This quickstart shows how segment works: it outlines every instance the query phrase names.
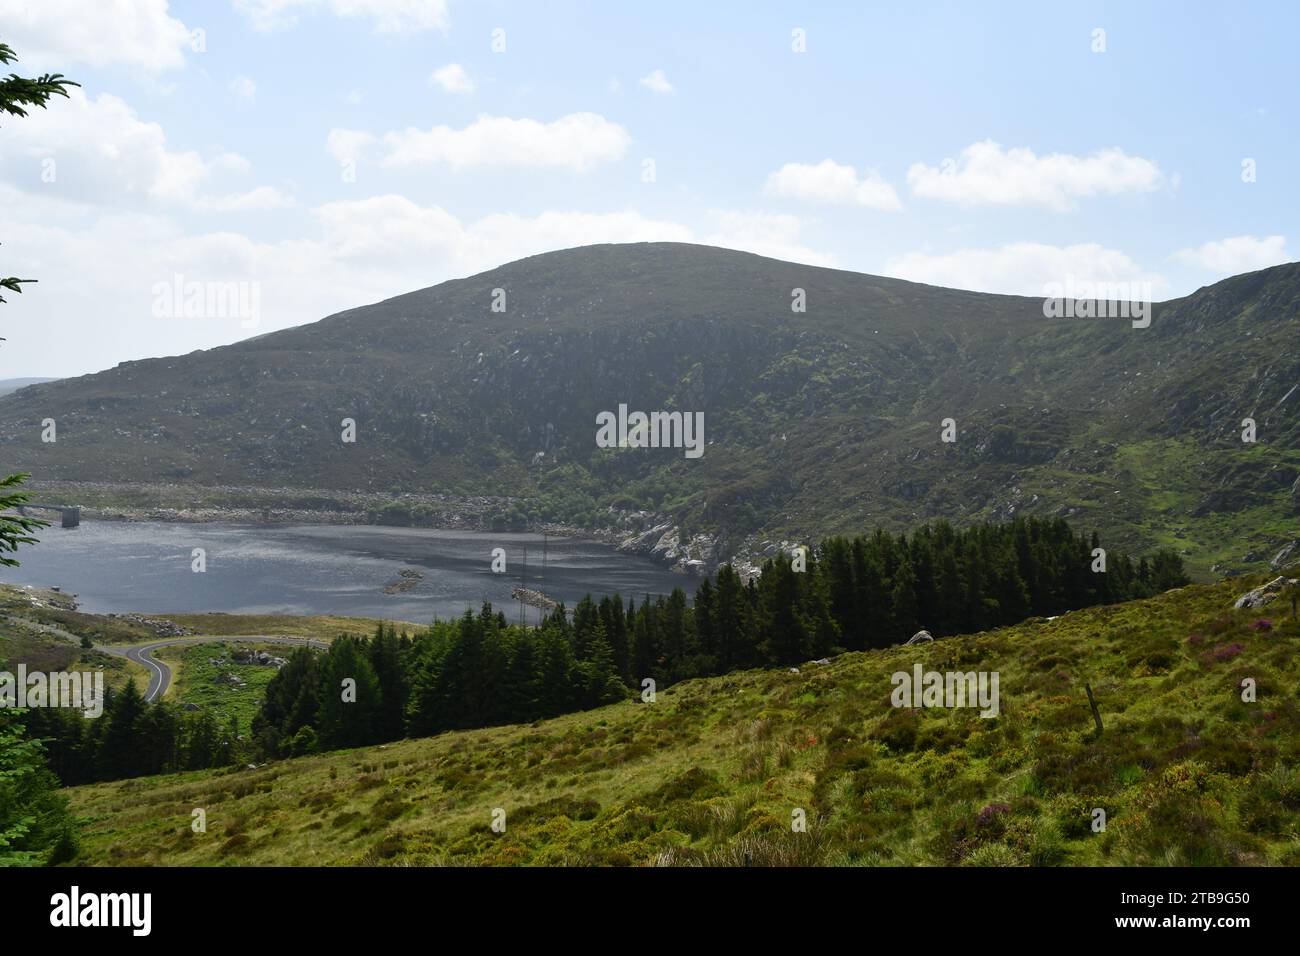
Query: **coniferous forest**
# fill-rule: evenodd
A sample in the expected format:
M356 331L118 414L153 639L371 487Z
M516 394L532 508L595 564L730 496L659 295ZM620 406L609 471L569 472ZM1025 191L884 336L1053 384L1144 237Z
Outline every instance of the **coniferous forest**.
M169 703L146 704L133 685L109 697L103 721L88 722L53 708L28 716L28 734L48 739L50 767L68 784L222 765L235 760L292 756L464 729L537 720L640 696L682 680L756 667L792 666L842 652L885 647L906 641L923 627L936 637L985 630L1063 611L1145 597L1188 583L1180 557L1167 549L1137 560L1119 552L1106 553L1101 571L1098 538L1078 534L1062 519L1029 518L959 530L942 521L896 537L879 530L870 535L830 538L816 548L768 560L757 577L745 582L729 564L699 583L692 603L680 587L667 596L585 598L570 612L561 605L536 627L513 625L489 604L413 636L382 625L371 637L340 636L324 654L300 647L270 683L260 711L245 735L238 726L220 726L209 714L183 714ZM343 700L347 681L353 700Z

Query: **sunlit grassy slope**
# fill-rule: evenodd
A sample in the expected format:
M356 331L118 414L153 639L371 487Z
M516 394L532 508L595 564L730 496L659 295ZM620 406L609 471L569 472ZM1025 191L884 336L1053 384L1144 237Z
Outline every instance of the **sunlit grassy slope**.
M823 864L946 865L1300 864L1300 802L1297 626L1280 600L1261 611L1231 611L1232 600L1258 578L1184 588L1156 598L918 646L845 655L790 671L753 671L671 687L650 704L626 703L529 725L458 733L232 771L193 773L72 789L73 809L85 819L82 862L97 864ZM985 720L971 710L900 710L890 706L891 674L920 662L927 669L996 670L1001 676L1001 715ZM1096 692L1105 729L1095 740L1083 682ZM1257 682L1257 703L1242 702L1240 684L1247 677ZM207 832L190 829L196 807L207 811ZM1091 828L1096 808L1107 811L1104 833ZM791 831L797 809L807 815L807 832ZM505 832L491 829L496 808L505 811Z

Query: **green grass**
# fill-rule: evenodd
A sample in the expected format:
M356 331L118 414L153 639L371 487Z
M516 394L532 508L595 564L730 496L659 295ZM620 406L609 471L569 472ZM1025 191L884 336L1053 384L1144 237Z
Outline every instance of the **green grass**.
M65 595L45 589L31 589L10 585L0 584L0 618L13 617L57 628L78 637L87 636L97 643L142 643L156 638L155 632L146 627L121 619L78 611L72 608L70 599Z
M232 614L221 612L188 614L168 614L165 618L179 625L192 629L196 635L211 636L242 636L246 635L304 637L328 641L339 634L372 635L381 620L376 618L318 615L300 616L269 614ZM386 620L382 623L393 623L399 631L413 632L428 626L405 622L391 622Z
M212 712L223 725L234 716L242 733L248 730L265 694L265 688L277 671L273 666L234 664L230 656L235 649L263 650L274 656L288 656L295 648L274 644L260 644L256 642L221 642L192 645L172 645L161 649L153 655L172 667L173 677L166 699L181 706L192 705ZM222 679L226 675L235 675L245 686L237 687ZM215 665L210 661L225 659L225 665Z
M85 673L103 670L106 689L119 689L133 676L142 689L147 683L147 669L126 659L94 650L87 650L41 631L0 621L0 662L12 669L20 662L26 665L29 672L79 671Z
M677 685L650 704L625 703L524 726L501 727L241 768L94 785L70 790L74 811L86 821L81 862L91 864L753 864L918 865L1300 865L1299 627L1275 603L1263 612L1231 612L1231 601L1255 579L1184 588L1147 601L1083 611L917 647L848 654L800 671L753 671ZM1001 714L985 720L969 710L900 710L890 706L891 674L920 662L927 670L997 670L1001 677ZM1083 682L1096 692L1106 731L1095 739ZM1238 685L1247 676L1258 682L1258 703L1243 703ZM190 831L191 811L207 810L207 833ZM1107 812L1107 830L1095 834L1089 825L1096 807ZM505 833L490 829L495 807L506 812ZM808 819L807 833L791 832L796 810Z
M77 614L51 602L68 600L57 592L0 585L0 661L12 667L21 662L31 671L103 671L106 688L118 689L134 676L139 687L144 687L148 679L147 668L117 656L81 647L79 640L69 640L57 631L73 635L110 632L119 637L125 636L127 627L118 632L116 624L109 619Z

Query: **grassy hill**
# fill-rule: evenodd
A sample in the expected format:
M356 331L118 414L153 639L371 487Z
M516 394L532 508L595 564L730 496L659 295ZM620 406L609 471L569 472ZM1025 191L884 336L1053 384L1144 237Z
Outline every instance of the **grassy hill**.
M1300 629L1281 600L1257 611L1233 611L1231 602L1258 579L1186 587L1159 597L916 646L852 654L789 671L754 671L675 685L649 704L626 703L537 723L458 733L241 769L132 780L72 789L73 810L86 821L81 862L93 864L716 864L1231 865L1300 864L1300 660ZM991 720L966 710L892 708L890 675L919 663L927 670L998 671L1002 712ZM1083 682L1093 687L1106 730L1096 739ZM1257 683L1258 702L1243 703L1239 684L1247 676ZM195 807L207 812L206 833L189 828ZM795 809L805 812L808 832L791 832ZM1103 834L1090 827L1096 807L1108 814ZM491 831L496 808L505 810L505 833Z
M662 515L686 535L707 534L719 554L763 538L813 539L879 525L897 531L938 516L960 524L1021 514L1062 515L1130 552L1173 545L1201 577L1216 565L1256 568L1296 534L1300 507L1300 352L1293 348L1300 319L1300 264L1235 277L1156 307L1150 328L1135 329L1124 319L1044 318L1042 300L957 291L683 243L589 246L542 255L227 347L122 364L106 372L29 387L0 399L0 432L8 466L31 471L38 480L177 485L178 501L214 499L189 487L224 488L228 505L247 501L249 487L303 489L307 507L331 508L331 491L393 496L375 511L387 523L446 523L447 502L404 495L514 498L480 521L505 527L545 520L596 527L643 510ZM595 416L622 403L631 409L704 411L707 451L696 461L673 449L597 449ZM940 443L940 421L957 421L957 443ZM1257 420L1258 443L1239 440L1246 416ZM356 419L357 443L340 441L342 419ZM39 440L47 416L58 422L57 443ZM807 292L807 312L790 310L794 288ZM506 292L506 312L491 312L494 288Z

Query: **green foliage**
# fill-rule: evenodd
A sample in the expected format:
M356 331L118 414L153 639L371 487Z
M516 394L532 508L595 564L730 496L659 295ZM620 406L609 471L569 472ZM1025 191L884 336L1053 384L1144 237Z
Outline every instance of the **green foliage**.
M66 797L58 792L58 780L45 765L43 743L26 735L23 720L25 711L0 708L0 867L63 863L75 853L75 836L72 818L68 810Z
M219 723L229 723L232 719L242 726L248 726L260 707L267 685L277 672L274 667L236 661L238 655L251 655L261 649L277 655L284 650L281 646L242 642L205 642L188 646L184 645L161 649L160 655L173 661L174 676L168 698L187 711L200 710L210 712Z
M208 709L188 714L168 701L146 702L132 679L120 691L106 690L103 713L97 719L86 719L80 712L59 708L38 708L28 711L23 721L28 740L41 741L49 768L64 785L130 778L189 769L229 765L238 756L238 724L233 718L222 725Z
M320 753L268 765L72 790L74 810L86 819L84 863L201 865L222 862L220 842L183 840L189 806L207 805L211 819L241 816L249 821L241 859L257 864L472 865L1295 865L1300 812L1300 715L1292 690L1300 681L1300 625L1273 611L1269 630L1256 627L1261 612L1230 610L1235 596L1266 579L1255 577L1082 610L928 644L844 653L826 665L741 671L661 688L654 705L621 703L550 719L387 743L381 748ZM996 670L1001 674L1002 713L986 720L969 710L892 708L890 675L919 663L929 670ZM1095 739L1083 681L1095 689L1107 731ZM1141 662L1157 653L1170 656L1167 673L1151 676ZM486 807L507 809L507 832L491 832ZM1258 679L1258 703L1240 701L1240 676ZM1228 661L1208 651L1233 644L1243 649ZM792 829L793 809L805 810L806 833ZM1106 830L1093 830L1096 809L1106 812ZM158 811L140 815L142 801Z
M67 87L80 85L57 74L46 74L33 78L24 78L12 73L0 80L0 111L16 117L26 117L28 107L45 108L49 99L55 95L67 97ZM12 292L22 292L21 285L35 280L8 277L0 279L0 288ZM0 64L9 64L17 59L16 53L6 44L0 42ZM0 296L0 304L6 301Z
M969 630L1017 622L1031 613L1041 615L1153 593L1156 583L1184 584L1179 558L1169 553L1150 565L1113 552L1107 574L1089 572L1091 540L1075 535L1064 520L1019 519L1002 525L982 525L960 532L943 523L920 528L911 538L884 534L832 539L807 555L806 569L795 570L790 559L768 561L757 580L745 585L730 565L699 584L693 608L682 590L624 606L619 596L580 600L571 617L561 605L535 628L512 626L488 604L451 622L438 622L412 640L381 624L372 639L339 638L322 658L301 648L267 686L266 699L252 726L261 750L273 756L364 745L448 731L526 722L627 699L649 677L658 687L756 665L785 666L821 658L842 648L884 647L907 640L921 621ZM948 734L919 743L921 749L945 750L960 744L965 736ZM917 730L904 728L881 737L893 748L906 736L909 750ZM356 681L356 702L342 702L339 684L348 677Z
M28 476L23 473L0 477L0 567L17 565L17 561L5 554L15 552L20 544L37 544L34 532L49 525L45 521L24 516L6 513L27 501L30 497L27 492L12 490L17 488Z

